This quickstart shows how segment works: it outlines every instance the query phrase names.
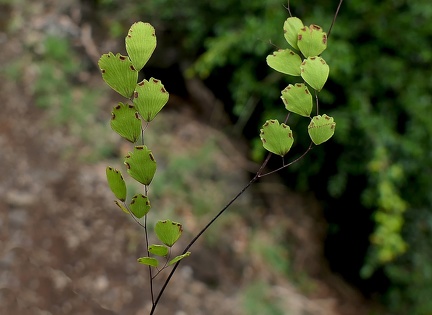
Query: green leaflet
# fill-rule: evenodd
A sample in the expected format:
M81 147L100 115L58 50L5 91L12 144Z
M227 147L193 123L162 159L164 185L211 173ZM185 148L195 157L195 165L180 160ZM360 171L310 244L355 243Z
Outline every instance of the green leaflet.
M262 141L264 148L269 151L273 153L278 155L283 156L289 151L294 141L291 128L283 123L281 124L276 120L267 120L263 126L260 133L260 137Z
M155 232L159 240L166 245L170 247L172 247L174 243L178 240L182 233L182 226L180 223L174 222L170 220L160 220L156 223L155 228Z
M159 112L165 105L169 98L169 93L165 89L161 81L150 77L150 81L144 80L137 84L135 89L134 96L134 103L139 113L144 120L148 122L152 121Z
M325 114L322 115L314 116L310 123L308 127L308 131L311 139L316 145L318 145L328 140L334 135L336 123L334 121L333 117L328 116Z
M292 47L297 50L299 49L297 44L298 38L298 34L300 30L300 29L304 27L303 23L299 18L295 17L289 17L284 23L283 29L284 31L284 36L287 41L291 46Z
M136 22L130 27L128 34L125 39L126 50L133 64L134 68L138 71L140 71L148 61L156 47L156 39L155 30L152 25L148 23L140 22Z
M140 257L142 258L138 258L137 260L139 263L153 267L157 267L159 265L159 261L157 259L150 257Z
M169 261L168 265L172 265L185 258L190 256L191 252L186 252L185 254L177 256L171 260Z
M140 146L135 146L133 152L129 152L129 154L125 157L124 162L127 168L127 171L130 175L133 178L144 185L149 185L153 178L156 171L156 162L152 153L144 144Z
M297 43L298 47L302 53L306 58L320 55L327 47L327 35L320 26L312 24L310 27L304 26L298 33L298 39Z
M112 109L112 117L110 123L112 129L116 132L122 137L133 143L137 141L140 136L141 132L141 121L139 117L136 108L132 105L120 103Z
M280 93L282 94L281 98L283 101L287 110L305 117L310 117L311 112L313 107L312 96L309 91L306 85L302 83L300 84L298 83L294 85L290 84Z
M118 199L122 201L125 201L127 193L126 185L122 175L121 174L118 170L109 166L106 169L106 175L109 186L111 190Z
M140 218L144 217L149 211L151 207L148 197L141 194L136 194L132 199L130 204L130 208L131 212L136 216L134 217Z
M275 70L285 74L296 76L300 76L300 68L302 61L299 55L289 49L284 49L286 50L281 50L275 51L272 55L268 55L266 59L268 65Z
M301 75L304 80L313 88L319 92L323 87L328 78L329 72L329 67L326 63L324 59L320 57L310 57L305 59L301 65Z
M158 245L154 244L149 246L148 251L152 254L163 257L168 255L169 249L164 245Z
M123 96L127 98L131 97L134 91L135 86L138 79L138 71L134 67L131 61L127 56L123 56L119 53L115 55L111 52L107 54L103 54L98 62L104 81L114 90Z

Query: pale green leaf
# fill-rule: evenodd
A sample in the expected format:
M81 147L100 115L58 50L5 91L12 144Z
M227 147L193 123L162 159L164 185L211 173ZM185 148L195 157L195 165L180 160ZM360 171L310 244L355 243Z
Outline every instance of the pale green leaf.
M275 70L282 73L295 76L300 76L300 68L302 61L299 55L289 49L284 49L286 50L281 50L275 51L272 55L268 55L266 59L268 65Z
M312 24L310 27L306 26L300 29L298 35L298 39L297 43L298 47L302 53L306 58L320 55L327 47L327 35L320 26Z
M144 80L137 84L135 89L133 101L138 111L141 116L145 121L149 122L155 118L155 117L168 101L169 97L169 93L165 89L161 81L150 77L150 81Z
M119 53L115 55L111 52L110 53L102 55L98 62L104 81L114 90L123 96L127 98L131 97L134 91L138 78L138 71L134 67L131 61L127 56L123 56Z
M329 67L323 58L319 57L310 57L305 59L301 65L301 75L304 80L315 90L320 91L323 87L328 78L329 74Z
M273 153L278 155L283 156L289 151L294 141L294 139L290 127L283 123L281 124L276 120L267 120L263 126L260 133L260 137L262 141L264 148L269 151Z
M313 107L312 96L308 89L306 85L302 83L300 84L298 83L294 85L289 85L281 92L282 96L281 97L284 103L287 110L305 117L310 117L311 112Z
M300 29L304 27L303 23L299 18L295 17L290 17L284 22L284 26L283 28L284 32L284 36L287 41L293 48L298 50L299 49L297 44L298 38L298 34L300 30Z
M142 22L136 22L130 27L128 34L125 39L126 50L135 68L139 71L143 68L151 56L156 46L156 39L155 30L151 24Z
M112 109L112 117L110 123L112 129L116 132L122 137L133 143L137 141L140 136L141 132L141 121L139 117L138 113L136 109L133 105L127 104L120 103Z
M133 152L129 152L125 158L124 163L127 167L127 171L130 175L133 178L144 185L149 185L153 178L156 171L156 162L151 150L148 149L147 146L142 145L140 146L135 146Z
M158 245L154 244L150 246L149 245L148 251L152 254L163 257L167 255L169 251L168 247L167 247L164 245Z
M126 185L122 175L120 171L116 169L109 166L106 169L106 175L109 186L111 190L118 199L122 201L125 201L127 193Z
M334 121L333 117L328 116L325 114L321 115L323 116L319 115L313 117L308 127L308 132L312 141L317 145L318 145L328 140L334 135L336 123Z
M156 223L155 228L155 232L159 240L166 245L170 247L178 240L182 233L182 226L180 223L174 222L170 220L160 220Z
M132 199L130 204L130 208L131 212L136 216L134 217L140 218L144 217L149 211L151 207L148 197L141 194L136 194Z
M185 254L177 256L171 260L169 261L168 265L172 265L185 258L190 256L191 252L186 252Z
M140 257L142 258L138 258L137 260L139 263L153 267L157 267L159 265L159 261L156 259L152 257Z

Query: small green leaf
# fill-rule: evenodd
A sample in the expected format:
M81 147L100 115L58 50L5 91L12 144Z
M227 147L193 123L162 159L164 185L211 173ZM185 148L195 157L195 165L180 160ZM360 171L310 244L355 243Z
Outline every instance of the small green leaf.
M298 83L294 85L289 84L282 92L282 96L281 97L285 105L286 109L290 111L305 117L310 117L311 112L313 107L312 96L309 91L306 85L302 83L300 84Z
M116 169L109 166L106 169L106 174L108 183L111 190L118 199L122 201L125 201L127 193L126 186L125 182L122 175L119 170Z
M289 17L284 23L284 28L283 26L284 32L284 36L287 41L293 48L298 50L299 49L297 44L298 38L298 34L300 30L300 29L304 27L303 23L299 18L295 17Z
M152 25L148 23L140 22L136 22L130 27L128 34L125 39L126 50L136 70L140 71L148 61L156 47L156 39L155 30Z
M137 260L139 263L153 267L157 267L159 265L159 261L156 259L152 257L140 257L142 258L138 258Z
M127 214L130 214L129 210L122 204L117 200L114 201L117 206L124 212Z
M289 151L294 141L292 133L290 127L283 123L281 124L276 120L267 120L263 126L260 133L260 137L263 143L264 148L269 151L273 153L278 155L283 156Z
M132 199L130 204L130 208L131 212L136 216L134 217L140 218L144 217L149 211L151 207L148 197L141 194L136 194Z
M174 243L178 240L182 233L182 226L180 223L174 222L170 220L160 220L156 223L155 228L155 232L160 241L166 245L170 247L172 247Z
M112 116L110 124L112 129L116 132L122 137L133 143L137 141L141 133L141 121L135 107L132 105L120 103L112 109Z
M172 265L176 263L184 258L188 257L189 255L190 257L191 252L186 252L185 254L177 256L171 260L169 261L168 265Z
M144 80L137 84L134 94L134 103L138 111L142 118L148 122L154 119L159 112L165 105L169 98L169 93L165 89L161 81L150 77L150 81Z
M312 24L310 27L305 26L301 28L298 34L298 39L297 43L298 47L302 53L306 57L311 57L320 55L327 47L327 35L320 26Z
M282 73L294 76L300 76L300 68L302 61L299 55L289 49L284 49L286 50L281 50L275 51L272 55L268 55L266 59L268 65L275 70Z
M132 95L138 79L138 71L134 67L131 61L127 56L123 56L119 53L114 55L111 51L110 53L102 55L98 62L104 81L114 90L126 98L130 98Z
M313 142L318 145L328 140L334 135L336 123L334 121L333 117L328 116L325 114L322 115L314 116L310 123L308 127L308 132Z
M129 152L125 158L124 163L127 167L127 171L130 175L133 178L139 182L144 185L149 185L153 178L156 171L156 162L152 153L146 146L142 145L140 146L135 146L133 152Z
M323 87L328 78L329 74L329 67L326 63L324 59L320 57L310 57L305 59L301 65L301 75L304 80L313 88L319 92Z
M159 256L163 257L167 255L169 251L168 247L167 247L164 245L158 245L154 244L150 246L149 245L148 251L153 254Z

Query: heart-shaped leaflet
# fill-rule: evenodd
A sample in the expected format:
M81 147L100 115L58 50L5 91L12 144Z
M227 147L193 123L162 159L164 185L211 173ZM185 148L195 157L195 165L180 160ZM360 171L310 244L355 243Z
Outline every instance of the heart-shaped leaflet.
M302 53L306 57L311 57L320 55L327 47L327 35L320 26L312 24L310 27L305 26L301 28L298 34L298 39L297 43L298 47Z
M151 207L148 197L141 194L136 194L132 199L130 204L130 208L131 212L136 216L134 217L140 218L144 217L149 211Z
M287 110L305 117L310 117L313 105L312 100L312 96L309 91L306 85L302 83L300 84L298 83L294 85L289 84L281 93L282 94L281 98L283 101Z
M308 132L312 141L317 145L318 145L328 140L334 135L336 123L334 121L333 117L328 116L325 114L321 115L323 116L319 115L313 117L308 127Z
M134 91L138 78L138 71L134 67L130 60L127 56L123 56L119 53L115 55L111 52L110 53L102 55L98 62L102 75L104 81L114 90L126 98L130 98Z
M165 89L161 81L150 77L149 81L144 80L137 84L135 89L133 101L138 111L141 116L145 121L149 122L155 118L155 117L168 101L169 97L169 93Z
M116 132L122 137L133 143L137 141L140 136L141 132L141 121L139 117L138 113L136 109L133 105L127 104L120 103L112 109L112 117L110 123L112 129Z
M183 230L181 224L170 220L160 220L156 223L155 228L155 232L159 240L166 245L170 247L172 247L174 243L178 240L181 235Z
M313 88L319 92L323 87L328 78L329 74L329 67L323 58L319 57L310 57L305 59L301 65L301 75L304 80Z
M289 151L294 141L294 139L290 127L283 123L281 124L276 120L267 120L263 126L260 133L260 137L262 141L264 148L270 152L278 155L283 156Z
M125 157L124 162L127 168L127 172L131 175L130 176L139 182L144 185L149 185L153 178L157 167L155 159L151 151L144 145L139 146L135 146L133 152L129 152L127 156Z

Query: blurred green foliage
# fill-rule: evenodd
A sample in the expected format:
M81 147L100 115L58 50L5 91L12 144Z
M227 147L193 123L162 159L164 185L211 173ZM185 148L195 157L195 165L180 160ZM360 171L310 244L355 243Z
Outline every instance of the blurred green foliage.
M295 165L286 176L301 189L314 189L320 197L345 211L364 211L352 216L373 214L374 229L369 239L370 249L360 272L364 278L371 276L377 268L382 268L391 281L387 296L387 304L395 314L431 314L432 306L428 299L432 294L432 273L430 265L432 258L432 127L428 111L432 106L432 7L429 0L384 0L379 2L370 0L351 0L344 3L328 42L330 47L322 54L331 66L330 79L320 94L320 106L336 119L337 129L335 136L323 149L315 149L300 163ZM163 31L190 64L186 76L198 75L225 101L227 111L237 120L237 129L256 143L259 126L270 117L284 116L280 92L288 83L282 76L269 69L265 63L266 55L276 49L288 47L282 35L282 25L288 14L280 0L257 1L220 0L206 1L178 0L158 0L138 2L130 0L96 0L101 16L110 12L115 15L117 22L107 18L104 23L116 34L122 21L147 20ZM291 1L291 11L307 24L318 24L326 30L330 24L338 1L323 0L318 3ZM298 134L297 149L308 145L307 135ZM289 120L294 130L301 130L297 120ZM262 153L256 150L252 154L257 160ZM341 224L335 231L345 230ZM343 199L345 204L334 203Z
M275 303L275 297L270 296L271 289L268 283L261 281L257 281L249 286L245 291L243 299L243 306L246 314L255 315L262 314L275 315L279 315L286 314L287 310L283 310L283 307L279 304L281 304L279 299L279 303Z

